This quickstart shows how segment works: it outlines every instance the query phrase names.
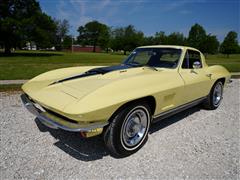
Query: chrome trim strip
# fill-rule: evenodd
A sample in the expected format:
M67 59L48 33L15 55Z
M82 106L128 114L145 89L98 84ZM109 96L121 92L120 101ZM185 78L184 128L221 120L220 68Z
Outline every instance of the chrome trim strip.
M93 129L102 128L108 124L108 122L98 122L87 124L80 124L68 122L66 123L70 126L63 125L46 116L43 111L42 111L35 106L33 102L31 102L29 98L24 94L22 94L21 97L21 99L24 105L28 110L31 113L36 116L39 120L41 122L45 125L51 128L56 129L62 129L68 131L74 132L78 132L82 131L83 132L87 132L93 130Z
M201 98L200 98L191 102L184 104L172 109L166 111L159 114L153 116L153 122L160 120L161 120L175 114L185 110L198 104L199 104L207 98L208 97L203 97Z

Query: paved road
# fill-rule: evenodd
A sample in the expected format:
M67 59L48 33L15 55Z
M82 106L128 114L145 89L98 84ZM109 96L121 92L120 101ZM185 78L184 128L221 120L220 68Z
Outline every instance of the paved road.
M216 111L209 111L196 107L178 114L155 125L151 130L148 141L144 147L137 153L129 157L122 159L116 159L110 156L104 146L100 137L85 139L80 138L79 134L70 133L62 131L51 130L34 121L34 116L27 112L22 105L19 98L20 92L10 93L0 93L0 120L1 134L0 145L1 149L0 154L0 175L1 179L25 178L35 179L52 178L62 179L73 178L84 179L89 178L93 179L128 178L134 179L151 178L159 179L168 178L179 178L200 179L211 178L218 179L222 178L227 179L240 179L239 175L240 139L240 122L239 118L240 104L239 96L240 88L240 80L234 80L225 91L223 103Z
M4 85L17 84L22 84L28 81L29 80L0 80L0 85Z

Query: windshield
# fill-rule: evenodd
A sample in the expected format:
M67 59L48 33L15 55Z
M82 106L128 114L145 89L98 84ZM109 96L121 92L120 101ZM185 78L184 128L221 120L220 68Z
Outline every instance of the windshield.
M149 66L156 67L173 68L177 67L178 62L182 51L180 50L182 49L168 48L138 48L134 50L124 62L124 64L132 66Z

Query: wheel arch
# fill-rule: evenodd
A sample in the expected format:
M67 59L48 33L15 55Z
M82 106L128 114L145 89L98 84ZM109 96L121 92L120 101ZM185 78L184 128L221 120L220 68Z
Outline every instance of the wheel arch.
M156 107L156 101L155 97L151 96L147 96L145 97L144 97L132 100L127 102L119 107L111 116L108 121L111 122L111 121L116 115L117 114L123 109L127 106L128 106L133 103L141 102L145 102L149 105L151 112L150 111L151 115L154 115Z
M227 78L223 77L218 79L215 81L215 83L219 81L222 82L223 86L225 85L226 79Z

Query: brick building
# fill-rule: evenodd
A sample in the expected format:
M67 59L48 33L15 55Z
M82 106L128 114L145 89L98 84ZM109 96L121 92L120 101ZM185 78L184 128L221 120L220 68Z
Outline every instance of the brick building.
M72 45L72 49L69 50L72 50L74 52L93 52L94 47L92 46L86 46L76 45ZM95 50L96 52L100 52L103 50L98 46L97 45Z

